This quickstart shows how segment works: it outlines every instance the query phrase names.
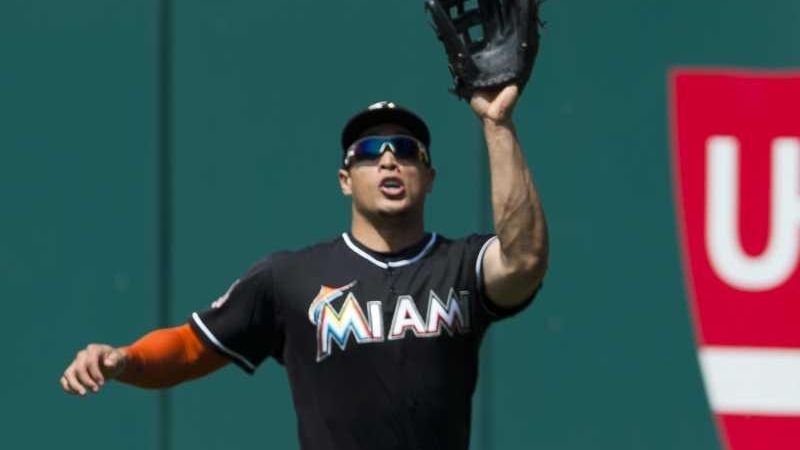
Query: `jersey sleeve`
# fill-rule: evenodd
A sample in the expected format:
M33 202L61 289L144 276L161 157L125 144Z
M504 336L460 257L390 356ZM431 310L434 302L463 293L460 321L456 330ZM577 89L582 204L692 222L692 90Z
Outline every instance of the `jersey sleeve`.
M189 321L197 333L205 342L230 359L248 373L253 373L258 365L270 355L282 363L283 331L279 315L278 300L274 295L273 280L273 259L269 257L258 262L241 278L233 283L226 293L205 310L193 313Z
M483 260L487 249L491 243L497 240L496 235L486 234L475 234L468 236L465 240L465 250L470 260L470 267L474 273L474 288L477 293L480 306L490 321L496 321L516 315L528 307L536 296L541 288L541 283L528 299L525 300L520 304L512 308L502 307L498 305L490 299L486 293L483 274Z

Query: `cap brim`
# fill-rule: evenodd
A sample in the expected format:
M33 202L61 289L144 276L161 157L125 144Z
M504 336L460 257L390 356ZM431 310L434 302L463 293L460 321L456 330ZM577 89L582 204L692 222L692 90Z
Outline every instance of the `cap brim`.
M342 131L341 140L342 149L346 151L352 143L362 136L365 131L375 126L383 124L395 124L406 128L413 136L421 141L426 147L430 147L430 133L428 128L424 121L414 113L402 108L386 108L380 109L366 110L352 117L347 123Z

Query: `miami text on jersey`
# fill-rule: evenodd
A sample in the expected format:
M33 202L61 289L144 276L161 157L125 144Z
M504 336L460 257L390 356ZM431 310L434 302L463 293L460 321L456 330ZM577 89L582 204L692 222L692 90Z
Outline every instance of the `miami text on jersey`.
M426 317L422 317L411 295L398 295L391 323L386 331L383 319L384 307L382 301L370 301L366 303L366 315L352 292L348 292L338 311L332 302L341 297L357 283L353 282L338 288L323 286L310 305L308 314L310 322L316 326L317 346L317 363L332 354L332 342L336 343L342 351L346 350L351 334L358 344L382 342L387 339L392 340L403 339L409 330L417 337L424 338L440 336L444 328L451 336L455 333L463 334L469 331L469 291L456 291L451 288L447 296L447 300L443 301L433 290L429 291Z

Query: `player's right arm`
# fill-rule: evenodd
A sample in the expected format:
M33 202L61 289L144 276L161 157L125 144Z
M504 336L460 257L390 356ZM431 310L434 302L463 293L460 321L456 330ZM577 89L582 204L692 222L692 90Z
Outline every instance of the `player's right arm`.
M106 381L111 379L145 388L163 388L206 375L232 362L251 374L261 362L269 356L280 358L283 350L283 321L277 310L277 300L273 286L273 258L269 256L259 261L242 277L231 285L227 292L204 311L193 313L187 324L178 327L155 330L129 346L118 348L100 344L92 344L80 351L61 377L60 383L66 392L78 395L99 391Z
M155 330L129 346L116 348L105 344L90 344L84 349L78 352L72 363L68 366L60 380L61 385L65 392L83 396L90 392L98 392L107 380L115 379L121 382L145 388L166 388L187 380L201 377L226 365L230 360L211 348L198 337L189 325L187 324L178 327Z

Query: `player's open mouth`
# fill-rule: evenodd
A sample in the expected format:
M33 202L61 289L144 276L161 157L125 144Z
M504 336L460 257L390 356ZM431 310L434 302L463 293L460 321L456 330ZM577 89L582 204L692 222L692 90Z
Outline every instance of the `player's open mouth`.
M379 189L386 197L393 198L401 198L405 193L405 188L403 182L399 178L393 177L388 177L381 180L379 185Z

